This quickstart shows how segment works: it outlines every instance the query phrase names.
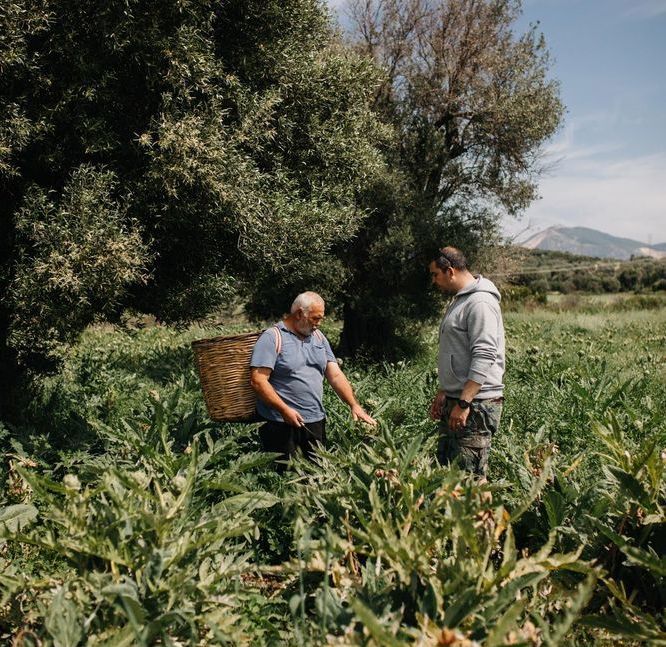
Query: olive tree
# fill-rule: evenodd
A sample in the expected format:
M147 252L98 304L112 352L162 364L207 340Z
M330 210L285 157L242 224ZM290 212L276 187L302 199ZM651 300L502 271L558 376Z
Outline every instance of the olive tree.
M21 373L54 369L66 345L88 324L100 318L114 320L128 306L167 320L191 320L234 298L251 294L262 279L278 286L311 276L315 267L331 267L333 248L353 238L367 213L359 198L361 188L386 172L381 147L391 132L371 108L378 75L372 63L339 42L323 4L315 0L229 0L223 3L200 0L110 0L102 5L65 0L55 3L13 0L0 8L0 104L8 116L0 127L0 239L4 254L0 262L0 366L4 398Z
M548 78L549 58L543 37L533 28L522 34L515 33L515 22L521 9L519 0L350 0L347 7L352 20L354 45L383 71L383 82L375 88L374 109L397 131L397 146L391 150L394 179L389 187L381 183L367 186L364 204L372 211L352 245L342 250L350 275L345 297L343 342L350 353L362 345L370 347L391 338L402 329L432 312L434 300L427 298L425 265L430 254L445 242L460 245L472 255L496 238L498 221L505 214L518 214L536 198L543 143L558 129L563 113L558 84Z

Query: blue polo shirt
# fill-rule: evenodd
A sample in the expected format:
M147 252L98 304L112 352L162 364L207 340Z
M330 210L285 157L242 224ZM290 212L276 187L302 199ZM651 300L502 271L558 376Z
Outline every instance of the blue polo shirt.
M323 378L328 362L336 360L328 341L322 333L314 334L302 339L286 327L282 321L277 324L282 340L281 354L276 354L275 329L272 327L263 332L256 343L252 355L250 365L254 368L271 368L269 382L286 404L300 413L306 423L316 422L326 418L323 406ZM268 406L258 397L257 408L259 415L268 420L282 422L282 417L279 412Z

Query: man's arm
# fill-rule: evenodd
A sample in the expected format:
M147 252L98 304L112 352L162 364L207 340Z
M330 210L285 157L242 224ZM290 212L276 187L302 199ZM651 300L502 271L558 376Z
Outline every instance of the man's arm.
M357 401L353 392L353 388L340 368L337 362L333 361L328 361L325 373L325 377L338 396L342 400L350 407L353 420L361 420L373 426L377 424L375 420L367 414Z
M440 420L442 415L446 393L440 389L431 403L430 412L430 417L434 420ZM463 410L457 404L452 411L448 421L451 428L455 428L459 425L464 426L469 414L469 409ZM482 385L469 379L465 384L461 393L460 399L471 402L478 393Z
M286 424L296 427L301 427L304 423L303 419L300 413L290 407L282 400L269 381L272 370L266 367L251 367L251 386L257 395L265 404L279 412Z
M498 331L499 321L498 314L493 306L485 302L480 302L470 306L468 317L468 332L472 359L467 380L460 395L460 399L470 402L475 398L482 386L490 367L496 361L498 345ZM471 409L462 409L456 404L453 408L449 417L449 429L458 430L465 426Z
M481 385L485 383L488 372L497 359L499 340L500 318L498 304L483 301L468 305L467 323L471 357L471 362L467 378Z
M451 411L449 418L449 427L452 431L464 427L468 417L471 410L470 408L462 409L457 403ZM465 384L461 393L460 399L469 402L471 402L478 393L482 385L469 379Z

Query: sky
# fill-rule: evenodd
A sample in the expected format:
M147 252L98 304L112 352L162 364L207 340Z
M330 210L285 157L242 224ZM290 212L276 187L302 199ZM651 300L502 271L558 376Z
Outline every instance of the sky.
M550 77L560 81L560 92L566 111L562 127L544 147L544 160L549 171L539 181L540 199L531 205L520 220L511 219L504 223L505 232L521 240L550 226L583 226L650 244L666 243L666 0L523 0L523 14L516 24L516 33L522 33L535 23L546 38L552 60ZM345 0L327 0L333 9L344 11Z

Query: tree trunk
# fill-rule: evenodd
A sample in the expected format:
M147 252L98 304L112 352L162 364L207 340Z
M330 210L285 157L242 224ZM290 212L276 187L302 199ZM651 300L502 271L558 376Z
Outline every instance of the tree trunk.
M0 331L0 422L15 421L19 413L17 403L19 399L17 396L20 390L20 385L23 381L24 373L17 361L15 353L7 345L6 329L2 328Z
M345 304L343 308L344 323L337 352L343 357L354 357L362 354L370 359L386 359L393 358L396 354L396 336L392 320L387 316L383 316L375 311L369 312L350 304Z

